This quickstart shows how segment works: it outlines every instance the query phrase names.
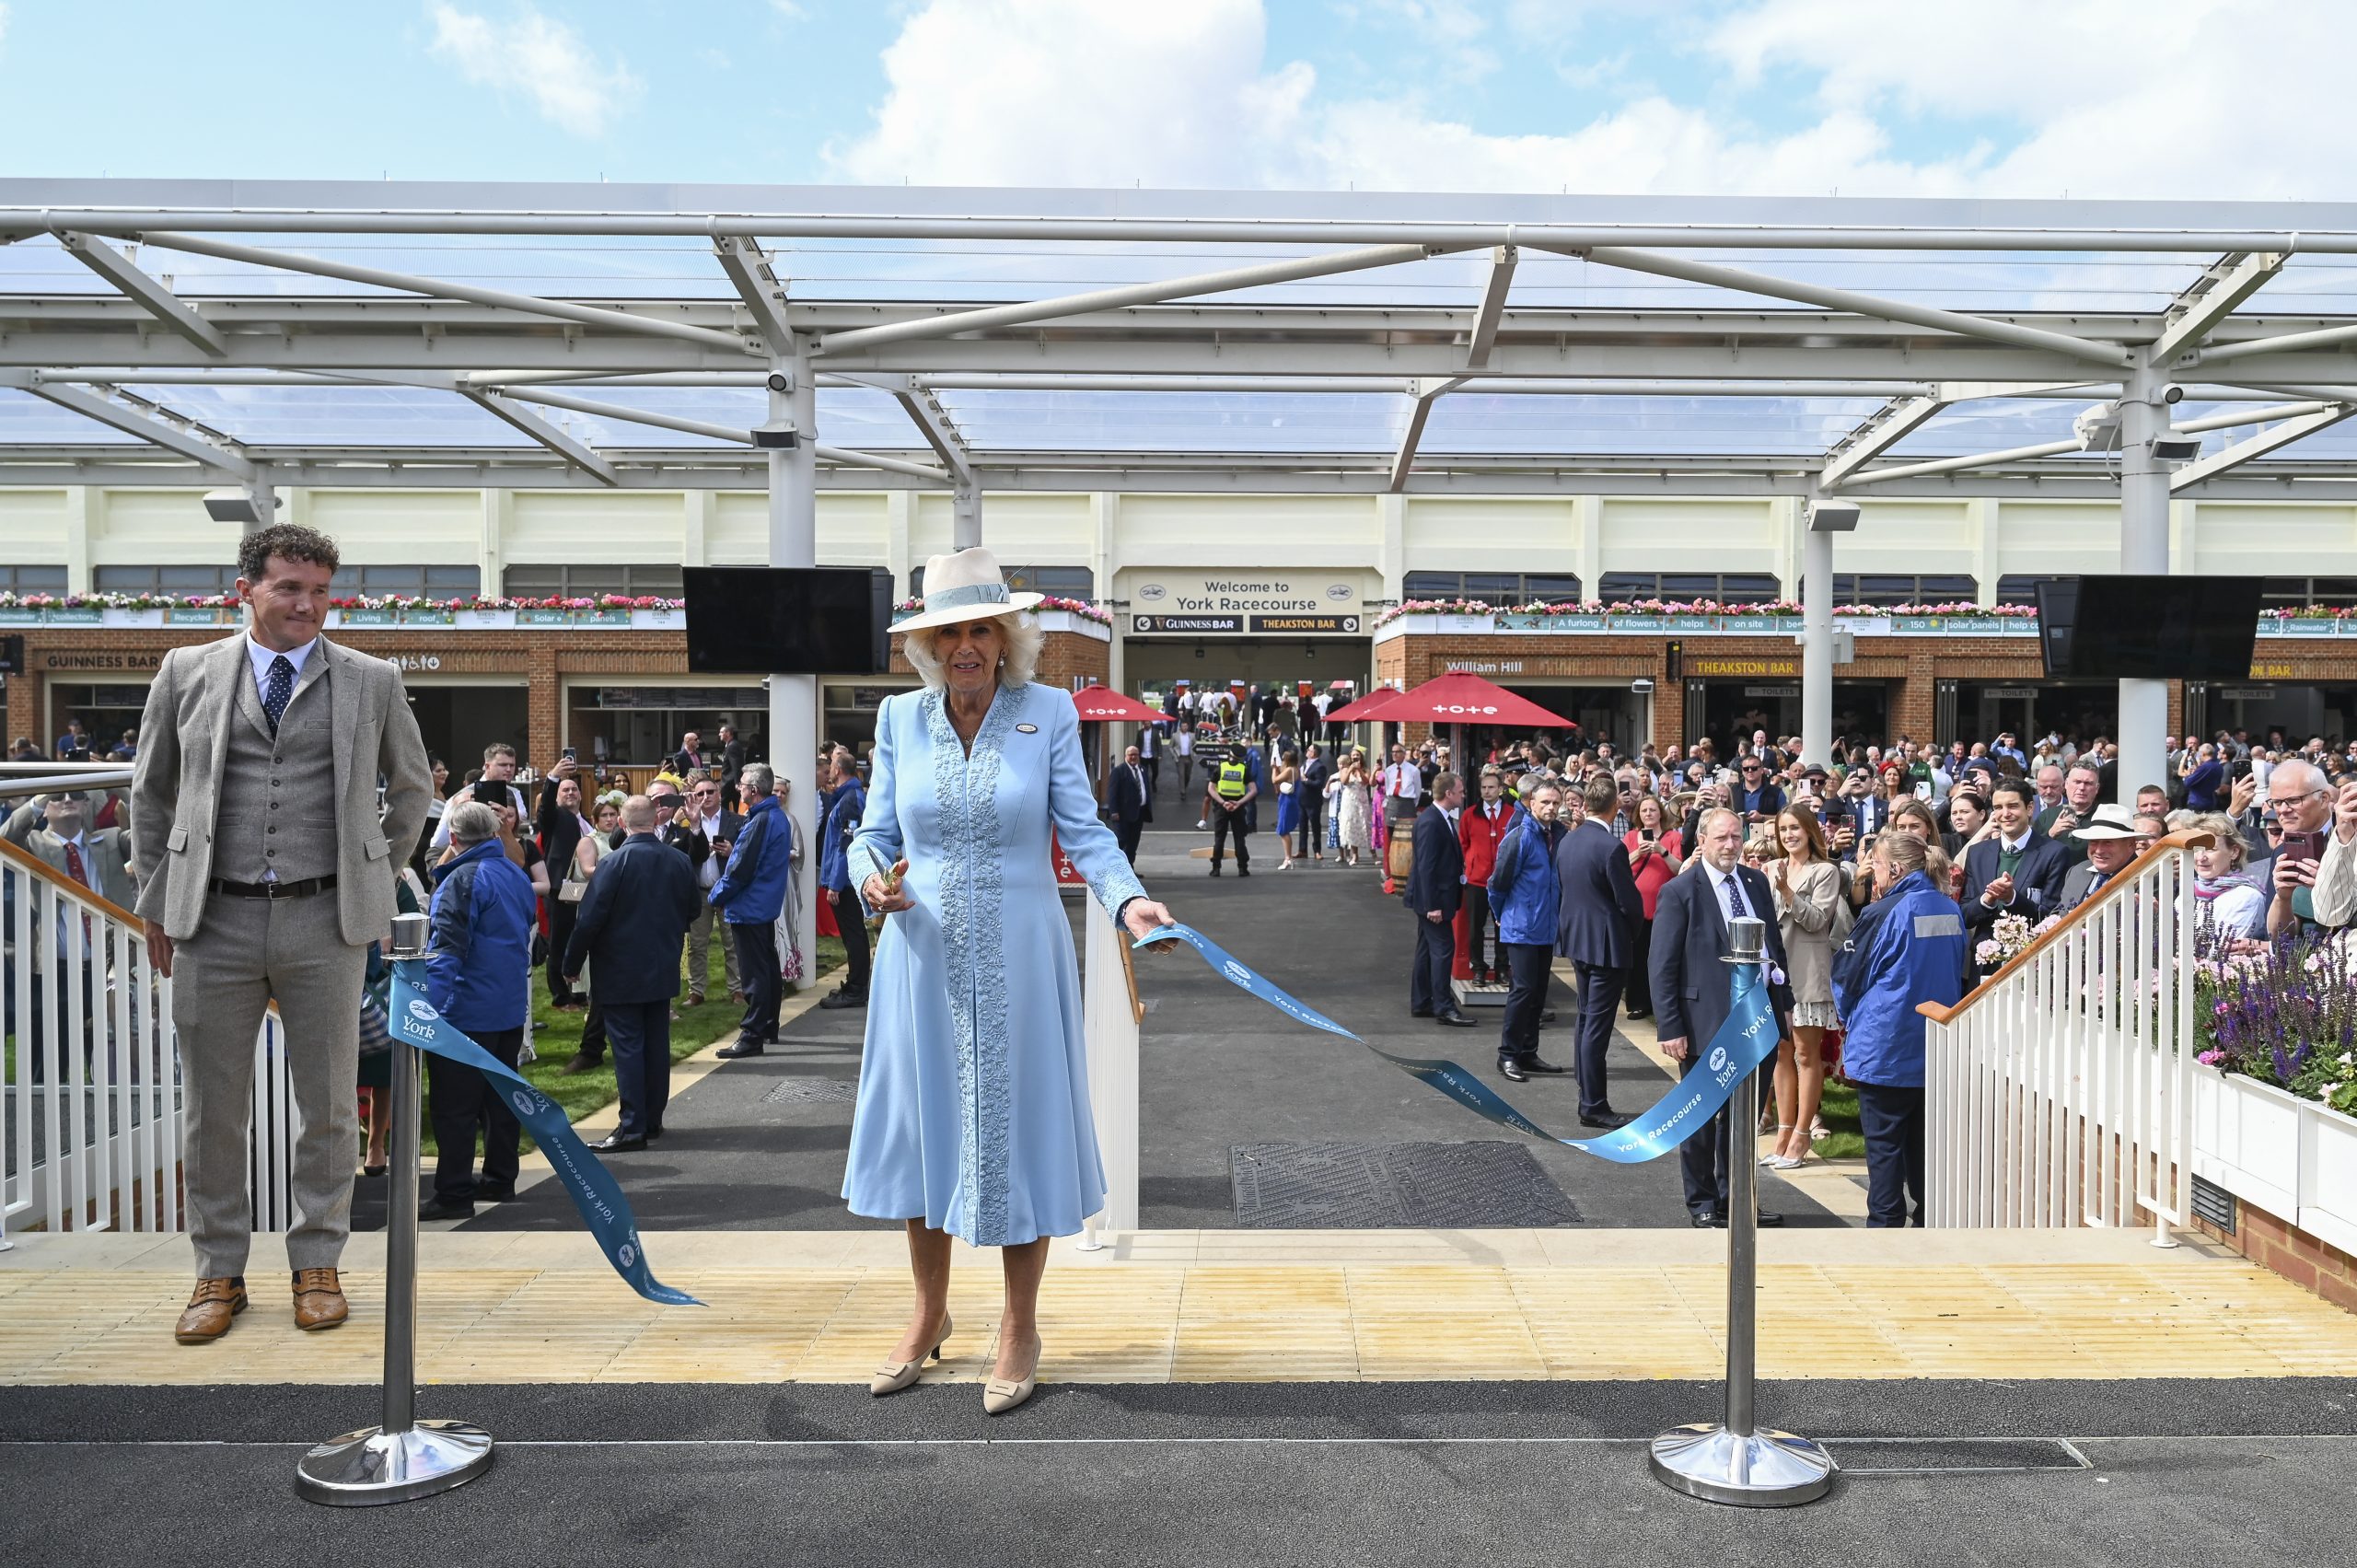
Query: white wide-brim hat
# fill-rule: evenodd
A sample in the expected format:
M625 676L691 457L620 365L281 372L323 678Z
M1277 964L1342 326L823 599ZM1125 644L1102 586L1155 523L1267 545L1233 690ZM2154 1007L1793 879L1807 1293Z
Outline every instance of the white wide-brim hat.
M1030 609L1046 597L1037 592L1014 592L1006 587L1002 570L991 550L980 546L928 558L924 572L923 610L893 623L894 632L917 631Z
M2097 806L2091 814L2087 825L2074 830L2070 836L2084 841L2105 839L2129 839L2138 837L2131 809L2123 805L2108 803Z

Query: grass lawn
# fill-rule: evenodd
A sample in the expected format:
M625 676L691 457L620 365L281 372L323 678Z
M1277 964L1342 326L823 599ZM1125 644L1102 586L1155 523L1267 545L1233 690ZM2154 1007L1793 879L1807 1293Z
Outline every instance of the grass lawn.
M533 972L533 1044L538 1058L521 1069L524 1077L564 1109L569 1120L576 1122L618 1098L610 1052L593 1069L570 1074L563 1069L578 1049L586 1012L553 1010L542 970ZM708 954L707 1000L700 1006L687 1007L683 993L671 1030L671 1057L676 1063L711 1044L734 1036L743 1005L729 1002L723 961L723 938L717 931ZM821 935L817 942L816 964L821 979L844 961L841 940ZM430 1120L423 1126L423 1152L431 1155L436 1147ZM527 1153L534 1146L528 1132L522 1145ZM788 988L789 996L809 987Z
M1850 1086L1828 1079L1823 1090L1819 1117L1828 1129L1829 1136L1814 1144L1814 1153L1826 1159L1863 1159L1864 1148L1855 1091Z

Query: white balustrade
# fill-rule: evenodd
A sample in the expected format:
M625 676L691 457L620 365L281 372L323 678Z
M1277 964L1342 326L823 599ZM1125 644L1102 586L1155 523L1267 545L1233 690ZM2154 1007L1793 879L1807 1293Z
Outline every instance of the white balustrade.
M2049 933L2030 952L1968 997L1947 1022L1929 1021L1926 1044L1926 1224L1948 1227L2154 1226L2156 1242L2190 1222L2197 1039L2193 1018L2196 918L2190 845L2172 838L2116 875L2082 915Z
M7 1230L175 1232L184 1229L185 1103L171 1017L171 981L154 972L138 926L35 870L30 857L10 844L0 852L0 978L5 980L7 1056L0 1078L0 1141L6 1173L0 1202ZM290 1225L289 1168L296 1121L282 1028L274 1014L267 1017L255 1041L254 1109L249 1163L256 1231L283 1231Z

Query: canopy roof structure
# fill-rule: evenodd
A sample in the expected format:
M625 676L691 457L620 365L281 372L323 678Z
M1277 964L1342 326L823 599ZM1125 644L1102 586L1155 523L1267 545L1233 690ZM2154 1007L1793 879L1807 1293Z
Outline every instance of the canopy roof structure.
M791 438L816 449L822 486L1273 492L2116 496L2119 424L2080 417L2130 383L2160 389L2187 447L2167 482L2186 497L2356 497L2357 204L1702 199L1103 191L0 180L0 485L68 482L762 488L766 450L785 439L774 378L814 377L817 406Z

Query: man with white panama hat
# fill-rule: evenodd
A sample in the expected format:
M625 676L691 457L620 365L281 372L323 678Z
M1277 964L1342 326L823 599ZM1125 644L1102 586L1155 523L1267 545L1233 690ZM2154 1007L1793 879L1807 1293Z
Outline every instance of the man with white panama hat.
M2135 856L2138 834L2130 807L2109 802L2095 808L2086 826L2075 830L2070 836L2085 846L2086 858L2069 871L2063 881L2056 912L2066 912L2086 900Z

